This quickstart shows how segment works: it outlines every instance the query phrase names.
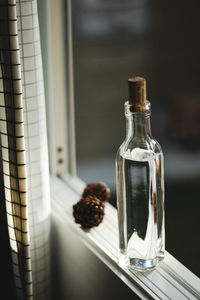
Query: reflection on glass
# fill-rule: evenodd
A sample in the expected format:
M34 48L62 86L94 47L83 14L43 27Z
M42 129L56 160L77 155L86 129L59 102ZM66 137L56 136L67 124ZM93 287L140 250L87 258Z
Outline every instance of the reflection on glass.
M152 130L156 139L162 144L165 157L166 197L166 249L199 276L198 254L200 249L196 242L198 234L197 224L200 202L198 201L200 172L200 88L199 84L200 64L200 42L198 38L200 31L200 20L197 13L200 7L200 1L193 1L181 3L181 13L179 0L173 1L173 9L165 2L156 3L151 0L140 1L136 0L113 1L95 0L73 0L75 85L76 135L78 170L78 175L87 182L96 181L105 181L112 190L112 202L115 206L115 154L124 137L125 125L123 117L123 104L127 99L127 78L137 74L144 77L148 80L147 92L154 108L152 115ZM189 239L190 243L184 244Z

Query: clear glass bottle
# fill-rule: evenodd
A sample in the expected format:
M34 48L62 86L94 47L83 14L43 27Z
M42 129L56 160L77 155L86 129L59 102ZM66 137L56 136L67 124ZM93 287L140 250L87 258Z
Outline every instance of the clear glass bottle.
M151 109L150 104L146 99L146 92L145 79L139 77L129 78L129 100L125 104L125 114L127 122L126 131L126 138L120 147L117 154L116 163L117 196L118 214L119 238L120 255L119 256L119 263L126 267L143 271L154 269L164 257L165 243L164 220L164 185L163 154L160 145L153 138L151 134L150 123L150 119Z

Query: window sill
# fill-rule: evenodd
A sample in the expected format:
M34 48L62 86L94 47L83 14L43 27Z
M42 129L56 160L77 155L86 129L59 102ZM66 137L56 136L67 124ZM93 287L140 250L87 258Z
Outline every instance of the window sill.
M65 175L62 180L56 177L51 177L52 214L59 214L59 219L63 224L71 227L71 228L88 248L102 261L131 289L140 297L143 299L155 298L153 299L200 299L200 279L185 267L171 255L167 252L164 260L157 269L149 273L134 272L124 269L118 265L118 238L117 215L116 209L108 203L106 206L105 216L103 222L98 227L91 230L87 233L80 229L79 225L75 223L72 214L72 205L78 201L84 186L84 183L77 178L71 178Z

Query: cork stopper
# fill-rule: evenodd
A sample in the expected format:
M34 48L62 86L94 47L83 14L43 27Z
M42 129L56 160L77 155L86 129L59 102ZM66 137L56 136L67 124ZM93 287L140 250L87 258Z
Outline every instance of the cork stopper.
M146 82L145 78L144 78L136 76L128 79L129 95L129 103L131 106L131 111L136 112L140 112L145 111L146 101Z

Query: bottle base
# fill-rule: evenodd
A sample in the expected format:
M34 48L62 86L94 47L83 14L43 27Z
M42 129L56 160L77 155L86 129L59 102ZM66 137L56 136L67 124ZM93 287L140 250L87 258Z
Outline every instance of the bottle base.
M150 259L146 260L137 258L130 258L129 260L128 269L133 270L141 271L142 272L150 271L155 270L158 265L160 261L160 259L158 258Z
M153 259L148 259L132 258L128 258L125 256L120 256L119 261L119 265L124 268L127 269L135 271L146 272L155 270L159 264L164 258L165 257L157 257Z

